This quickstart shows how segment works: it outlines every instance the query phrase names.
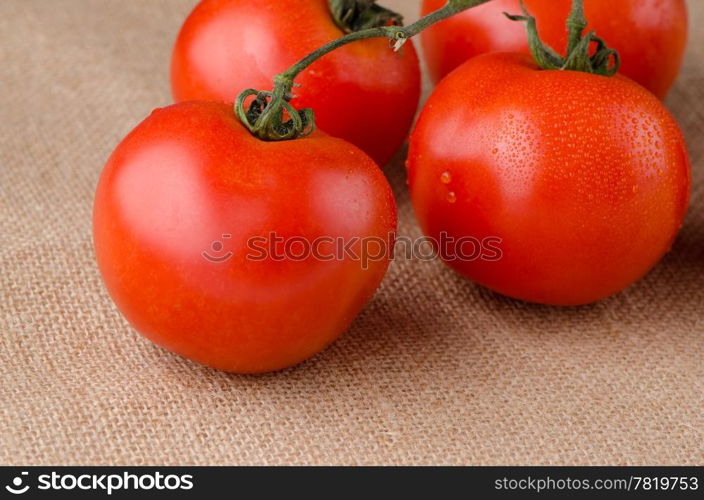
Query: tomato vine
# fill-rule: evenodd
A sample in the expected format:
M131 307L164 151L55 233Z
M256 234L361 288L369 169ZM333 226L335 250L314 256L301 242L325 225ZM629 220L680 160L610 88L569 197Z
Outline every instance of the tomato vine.
M331 41L307 56L284 72L274 77L274 91L264 91L253 89L247 89L240 94L235 103L235 112L244 125L257 137L263 140L273 141L290 140L309 135L315 128L314 112L310 109L296 110L290 103L295 80L298 75L318 59L341 47L357 41L373 38L388 38L394 50L399 51L407 41L436 23L449 18L461 12L485 3L491 0L449 0L445 6L407 26L392 25L375 27L352 32L341 38ZM254 96L254 100L246 107L247 100Z

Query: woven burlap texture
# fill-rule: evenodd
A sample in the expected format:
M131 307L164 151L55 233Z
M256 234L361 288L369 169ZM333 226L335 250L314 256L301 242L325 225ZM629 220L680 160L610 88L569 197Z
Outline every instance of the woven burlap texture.
M704 464L704 222L702 161L704 141L704 3L690 1L693 31L683 74L667 102L688 137L695 174L692 209L674 249L646 279L620 295L588 307L563 309L535 306L503 298L460 278L438 262L396 260L376 297L337 343L315 358L295 368L263 376L235 376L204 368L152 345L127 326L108 297L95 265L91 237L92 197L102 165L119 140L154 108L169 104L168 68L171 43L195 0L1 0L0 5L0 425L0 464ZM401 235L420 234L408 202L401 154L386 170L399 202ZM385 0L415 19L419 1Z

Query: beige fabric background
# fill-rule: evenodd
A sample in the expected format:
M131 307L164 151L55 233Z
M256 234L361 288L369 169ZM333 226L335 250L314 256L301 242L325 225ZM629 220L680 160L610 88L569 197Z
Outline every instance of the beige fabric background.
M196 0L0 0L0 464L704 464L704 233L702 157L704 152L704 3L691 1L693 33L683 75L668 101L689 139L695 175L692 210L674 250L646 280L620 295L593 306L571 309L540 308L499 297L459 278L439 263L396 261L377 296L343 338L317 358L284 372L256 377L228 375L198 366L153 346L128 327L105 294L93 259L90 222L93 191L102 165L117 142L153 108L170 103L167 76L170 48L180 24ZM418 235L405 191L401 156L386 169L399 198L402 234ZM385 0L414 19L417 0Z

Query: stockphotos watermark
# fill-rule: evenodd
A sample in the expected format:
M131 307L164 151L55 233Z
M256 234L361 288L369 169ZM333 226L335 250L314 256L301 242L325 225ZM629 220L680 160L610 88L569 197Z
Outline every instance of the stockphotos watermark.
M457 261L470 262L480 260L490 262L499 261L504 256L501 247L502 239L494 236L480 238L469 236L456 238L444 232L437 238L426 237L412 238L403 236L395 237L392 233L386 237L353 237L349 238L325 236L320 236L312 239L301 236L281 236L274 231L265 236L248 238L245 259L251 261L300 262L312 259L323 262L334 261L348 261L359 262L363 269L367 269L371 263L401 258L409 260L431 261L439 257L446 261ZM201 256L209 262L219 264L227 262L236 255L232 244L233 234L223 233L211 243L208 249L202 251Z
M106 474L81 474L61 473L54 471L44 474L39 474L33 479L27 471L22 471L17 475L5 486L5 490L14 495L22 495L30 491L77 492L101 492L111 496L114 492L135 491L153 491L162 492L187 491L193 489L194 485L193 475L187 474L164 474L158 471L140 474L126 472Z

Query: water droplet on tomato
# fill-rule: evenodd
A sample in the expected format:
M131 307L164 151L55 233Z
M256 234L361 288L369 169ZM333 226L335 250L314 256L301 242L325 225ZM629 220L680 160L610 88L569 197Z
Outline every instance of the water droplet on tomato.
M457 197L455 192L449 192L447 198L448 202L452 204L453 204L457 201Z
M451 172L445 171L447 172L443 172L440 177L440 181L444 184L448 184L452 181L452 177L450 173Z

